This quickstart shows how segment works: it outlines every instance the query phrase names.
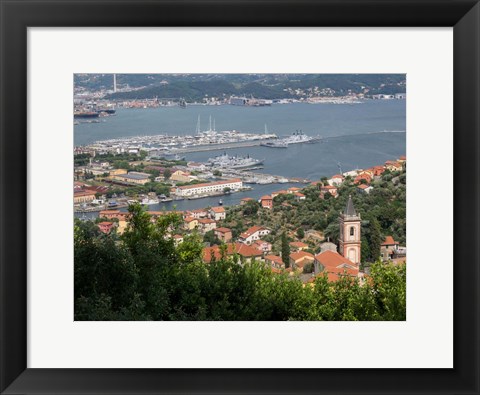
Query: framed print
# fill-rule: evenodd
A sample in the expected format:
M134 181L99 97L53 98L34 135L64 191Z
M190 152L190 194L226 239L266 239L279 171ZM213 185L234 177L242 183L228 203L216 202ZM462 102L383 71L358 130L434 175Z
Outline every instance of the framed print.
M181 2L2 1L1 145L1 341L0 388L3 393L408 393L478 393L478 279L479 7L476 1L381 2Z

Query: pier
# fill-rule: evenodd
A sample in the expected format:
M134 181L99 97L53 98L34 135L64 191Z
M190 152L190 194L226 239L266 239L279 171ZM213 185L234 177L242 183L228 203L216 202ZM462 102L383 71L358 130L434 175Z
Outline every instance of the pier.
M255 140L251 141L235 142L220 144L215 143L207 146L193 146L185 148L179 148L172 151L172 153L183 154L185 153L202 152L218 150L222 150L239 148L259 146L267 141L271 141L271 138L266 140Z

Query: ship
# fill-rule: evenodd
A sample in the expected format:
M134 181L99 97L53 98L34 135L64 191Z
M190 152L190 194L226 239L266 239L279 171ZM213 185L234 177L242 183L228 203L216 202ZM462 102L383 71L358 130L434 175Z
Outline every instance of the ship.
M97 112L99 113L103 112L104 113L111 115L116 113L116 110L111 108L101 108L103 109L98 109Z
M260 146L272 148L288 148L288 143L281 141L277 141L273 142L265 142L260 144Z
M246 157L238 156L231 156L225 153L223 155L208 159L209 165L213 166L229 168L236 169L244 168L256 166L264 163L265 159L257 159L253 158L248 155Z
M99 117L99 113L94 111L76 111L78 112L74 112L74 118L95 118Z
M141 202L142 205L151 205L158 204L161 202L157 199L155 198L151 198L145 197L147 198L143 198Z
M315 143L320 141L320 136L313 137L305 135L301 130L297 130L290 136L289 136L278 141L288 145L290 144L307 143Z
M165 160L166 159L172 161L184 161L186 157L185 156L181 156L177 154L170 153L166 155L164 155Z
M258 179L257 184L263 185L268 184L274 183L275 181L275 180L272 176L269 176L265 177Z

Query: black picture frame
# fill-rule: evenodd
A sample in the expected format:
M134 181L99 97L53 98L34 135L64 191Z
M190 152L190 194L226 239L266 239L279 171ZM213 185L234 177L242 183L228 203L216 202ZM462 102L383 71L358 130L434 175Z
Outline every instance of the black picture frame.
M365 0L310 1L306 0L215 1L211 0L159 1L138 0L100 1L0 0L1 47L0 173L0 277L0 391L5 394L154 394L178 393L187 394L251 393L266 394L379 394L384 393L407 394L433 393L452 394L479 394L479 318L479 233L480 179L479 142L480 6L477 1L433 0L429 1ZM110 27L141 26L336 26L369 27L398 26L453 27L454 37L454 345L454 369L292 369L285 371L270 369L165 369L27 369L27 143L27 28L37 26L103 26Z

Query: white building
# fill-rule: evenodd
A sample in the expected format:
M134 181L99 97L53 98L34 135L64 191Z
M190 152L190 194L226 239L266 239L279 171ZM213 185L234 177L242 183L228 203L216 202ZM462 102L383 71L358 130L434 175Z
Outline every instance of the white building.
M217 221L222 220L224 220L226 217L226 212L224 208L225 207L212 207L209 212L209 217Z
M176 195L181 196L190 196L218 192L222 192L225 188L229 188L232 190L237 190L243 188L243 182L239 179L231 179L227 180L209 183L205 183L193 185L177 187L176 190Z
M271 232L269 229L259 226L253 226L246 231L240 235L239 240L242 243L246 244L250 244L256 240L260 240L263 236L267 235Z
M330 186L338 186L342 184L344 180L344 176L339 174L337 174L328 179L327 181Z

